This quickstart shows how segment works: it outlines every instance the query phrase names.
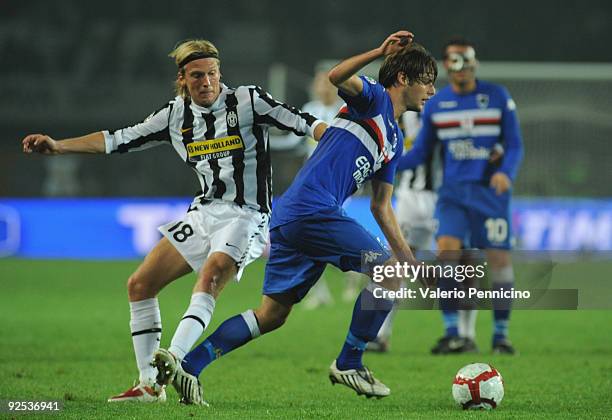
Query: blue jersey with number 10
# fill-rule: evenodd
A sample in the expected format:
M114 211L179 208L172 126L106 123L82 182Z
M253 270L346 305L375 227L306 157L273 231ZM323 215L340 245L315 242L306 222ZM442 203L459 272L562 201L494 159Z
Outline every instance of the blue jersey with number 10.
M391 99L385 89L374 80L362 76L363 90L359 95L352 97L339 90L339 95L346 103L340 110L337 116L325 133L314 152L304 165L287 191L275 202L271 223L271 229L330 207L340 207L364 182L372 177L385 182L393 183L397 162L403 151L403 136L395 120Z

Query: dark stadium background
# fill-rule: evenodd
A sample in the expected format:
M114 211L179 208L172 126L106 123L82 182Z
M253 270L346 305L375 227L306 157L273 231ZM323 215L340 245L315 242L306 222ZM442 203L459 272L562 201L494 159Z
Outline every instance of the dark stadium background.
M272 64L283 64L289 71L282 99L298 107L308 100L308 80L320 59L339 59L378 45L390 32L407 27L439 59L441 47L449 35L462 34L474 41L482 61L601 63L612 62L612 4L606 0L490 2L485 0L420 2L410 1L309 1L235 0L230 2L164 1L122 1L86 2L65 0L61 1L2 1L0 10L0 196L25 197L46 195L127 196L191 196L198 188L190 169L181 165L173 151L165 148L109 160L104 157L68 157L79 179L73 189L44 186L49 169L39 158L23 159L18 142L26 133L45 132L57 138L136 123L171 98L175 68L167 54L178 40L194 37L210 38L221 50L223 79L230 85L258 84L270 90L269 74ZM525 137L527 156L516 187L516 195L573 196L612 196L612 186L599 177L610 174L608 149L580 126L566 127L553 121L553 134L545 139ZM282 193L301 159L284 152L275 163L275 193ZM609 79L606 85L576 88L584 97L595 96L610 88ZM610 110L612 101L607 96L592 106ZM510 86L522 114L521 94ZM597 138L612 138L610 124ZM563 94L551 99L560 103L566 101ZM539 180L544 169L546 183Z
M612 239L612 3L608 0L425 1L317 0L304 1L240 0L209 2L193 0L160 1L0 0L0 373L0 414L7 400L58 400L64 404L63 418L174 418L210 416L216 418L474 418L457 407L450 394L452 378L460 367L477 360L493 364L504 375L506 396L496 414L509 419L610 418L612 411L611 259ZM356 398L351 391L328 385L327 369L345 338L353 304L340 299L345 279L336 268L325 272L336 303L311 312L299 305L293 312L287 326L212 364L201 377L210 408L178 405L176 392L169 390L167 405L106 404L106 398L129 387L137 376L130 334L125 282L157 238L160 219L181 217L198 186L194 174L169 146L120 156L24 156L20 141L26 134L41 132L58 138L123 127L140 121L172 98L176 68L167 55L178 40L199 37L212 40L221 51L223 78L228 85L258 84L296 107L309 100L309 83L316 67L378 46L388 34L400 29L413 30L417 40L440 58L442 45L451 35L462 34L476 43L483 78L506 84L516 102L524 138L525 157L516 182L513 221L521 230L521 251L514 254L517 283L540 288L580 289L579 310L513 310L510 337L520 353L516 358L491 354L491 312L482 310L478 317L478 344L482 353L439 358L428 352L443 329L439 311L399 311L389 354L366 354L366 362L393 390L392 397L379 401ZM227 318L259 304L265 259L250 264L240 284L230 284L219 302L206 336ZM194 281L193 274L168 286L159 296L165 331L160 345L168 347L173 332L188 303ZM282 193L303 161L303 149L273 150L275 194ZM365 196L360 201L363 221L370 211Z

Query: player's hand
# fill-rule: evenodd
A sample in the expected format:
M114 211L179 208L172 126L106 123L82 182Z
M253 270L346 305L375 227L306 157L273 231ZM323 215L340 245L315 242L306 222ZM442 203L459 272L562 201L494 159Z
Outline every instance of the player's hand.
M497 195L500 195L504 193L509 190L512 184L510 179L505 173L501 172L496 172L491 178L490 182L490 186L495 189Z
M51 155L60 153L59 147L57 142L49 136L41 134L33 134L25 137L22 141L23 148L23 152L29 154L34 152L44 154Z
M397 52L403 49L407 46L411 44L414 38L414 34L408 31L402 30L392 34L383 42L379 48L382 54L382 55L386 56Z

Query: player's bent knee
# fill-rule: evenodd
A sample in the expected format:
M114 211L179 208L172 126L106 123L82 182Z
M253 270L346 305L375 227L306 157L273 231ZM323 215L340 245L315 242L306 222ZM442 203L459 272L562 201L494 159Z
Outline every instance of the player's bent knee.
M198 276L202 282L217 282L220 280L227 280L234 277L237 271L236 262L230 257L224 254L214 254L206 263Z
M438 250L443 251L459 251L461 248L461 240L457 238L450 236L442 236L437 239L437 244Z
M506 250L490 249L486 251L487 260L490 269L501 270L512 266L511 257L510 251Z
M398 277L388 277L390 278L385 278L382 282L376 283L375 284L375 285L379 285L383 287L388 290L398 290L401 286L401 279Z
M226 254L221 252L214 252L208 259L206 263L204 271L210 271L219 275L230 275L234 273L237 269L236 262L233 258Z
M208 260L198 276L198 284L195 289L200 289L209 293L216 294L221 291L227 282L235 277L237 270L235 261L230 257L222 253L214 253Z
M446 261L459 260L461 257L461 241L457 238L450 236L440 236L437 240L438 255L439 259Z
M150 298L155 297L158 291L154 289L144 277L136 273L129 276L127 283L128 296L130 301L137 301Z
M259 327L261 334L265 334L281 327L286 321L290 312L280 311L263 310L260 308L255 311L255 315L258 321Z
M214 297L217 298L220 293L223 289L231 277L216 273L204 273L199 276L194 291L202 291L210 294Z

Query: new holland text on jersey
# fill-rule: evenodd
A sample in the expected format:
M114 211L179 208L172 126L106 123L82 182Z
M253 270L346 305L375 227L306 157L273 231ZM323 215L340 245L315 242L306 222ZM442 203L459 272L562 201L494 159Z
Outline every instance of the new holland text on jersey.
M211 159L217 159L229 156L232 150L244 149L244 144L240 136L236 135L224 137L213 139L196 141L187 145L188 156L190 161L194 162Z

